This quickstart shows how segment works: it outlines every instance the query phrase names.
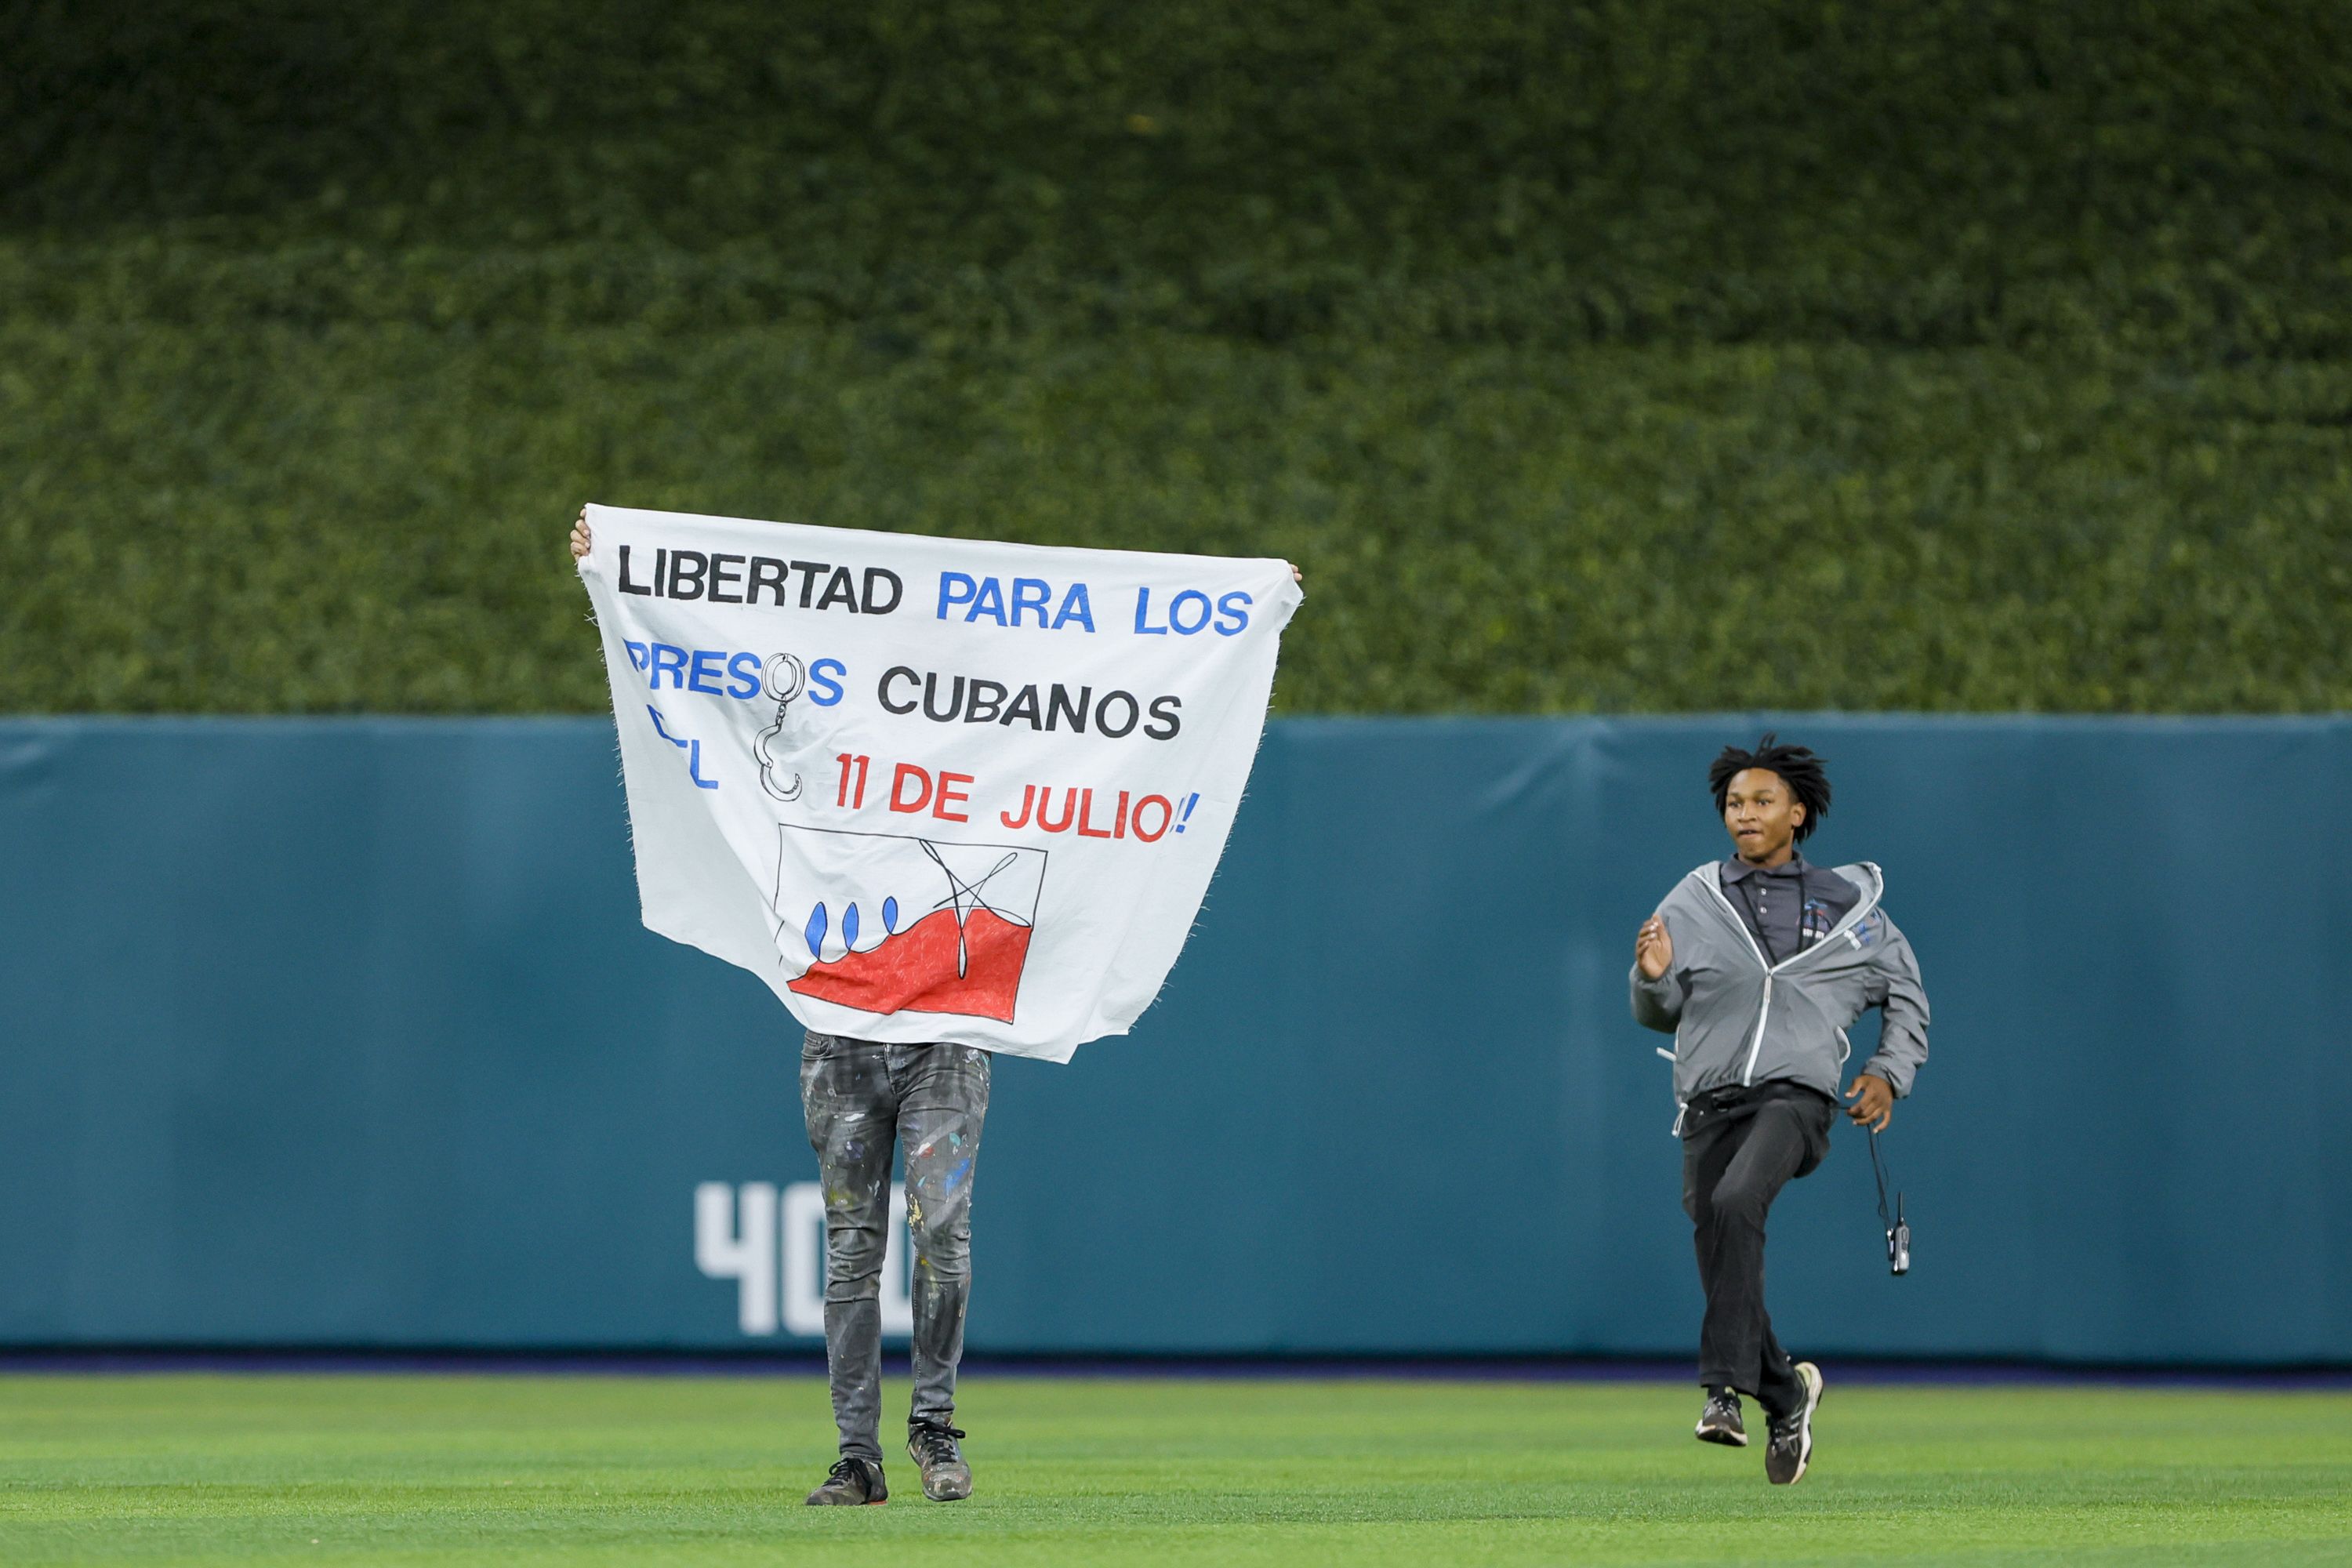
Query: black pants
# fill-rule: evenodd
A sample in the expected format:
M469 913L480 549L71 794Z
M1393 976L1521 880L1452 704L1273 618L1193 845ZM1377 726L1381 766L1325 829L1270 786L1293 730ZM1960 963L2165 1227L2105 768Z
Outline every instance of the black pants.
M1701 1384L1733 1388L1759 1400L1769 1415L1793 1411L1803 1397L1790 1358L1774 1336L1764 1301L1764 1252L1768 1208L1787 1183L1814 1171L1825 1154L1835 1102L1818 1091L1794 1084L1776 1082L1701 1097L1687 1107L1684 1127L1684 1207L1695 1224L1697 1264L1707 1300L1700 1343Z

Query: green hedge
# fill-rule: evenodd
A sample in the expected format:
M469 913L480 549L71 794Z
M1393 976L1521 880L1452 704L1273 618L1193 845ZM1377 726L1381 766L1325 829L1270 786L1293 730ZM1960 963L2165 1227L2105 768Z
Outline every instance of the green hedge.
M199 236L241 257L305 240L334 240L401 269L418 247L530 252L564 244L736 256L698 289L674 265L640 282L634 256L559 260L551 273L604 275L591 300L560 286L500 292L498 309L621 310L682 293L764 312L801 299L835 314L921 314L935 290L996 297L1005 310L1280 338L1332 328L1556 341L1816 339L1937 346L2090 342L2196 353L2341 353L2352 258L2352 10L2328 0L2227 4L2006 1L1874 5L1697 0L875 0L862 5L506 0L498 5L21 0L0 26L0 228L48 238Z
M1287 553L1310 574L1278 696L1290 710L1846 707L2304 710L2352 702L2352 12L2333 4L1745 5L1272 3L741 5L28 4L0 21L0 706L22 710L538 710L600 706L593 647L558 538L580 500L1042 541Z

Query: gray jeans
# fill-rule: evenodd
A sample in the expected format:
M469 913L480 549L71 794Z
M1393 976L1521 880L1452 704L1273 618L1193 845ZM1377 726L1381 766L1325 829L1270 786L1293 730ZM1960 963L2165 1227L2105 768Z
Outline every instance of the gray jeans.
M970 1289L970 1216L973 1181L991 1079L991 1056L977 1047L949 1045L887 1045L809 1032L800 1078L808 1136L819 1160L827 1225L824 1325L832 1399L842 1454L878 1460L880 1384L879 1273L885 1258L893 1142L904 1143L909 1233L914 1251L911 1421L952 1424L954 1390Z

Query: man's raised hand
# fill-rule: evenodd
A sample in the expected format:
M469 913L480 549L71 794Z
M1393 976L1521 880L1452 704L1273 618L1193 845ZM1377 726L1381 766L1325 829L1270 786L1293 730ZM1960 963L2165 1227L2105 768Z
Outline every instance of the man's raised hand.
M1672 965L1674 954L1673 943L1662 918L1654 915L1641 927L1637 935L1636 951L1637 963L1643 975L1653 981L1662 978Z
M1883 1079L1873 1074L1858 1074L1844 1098L1857 1102L1847 1107L1847 1113L1853 1121L1874 1131L1884 1129L1890 1122L1894 1095L1890 1086Z

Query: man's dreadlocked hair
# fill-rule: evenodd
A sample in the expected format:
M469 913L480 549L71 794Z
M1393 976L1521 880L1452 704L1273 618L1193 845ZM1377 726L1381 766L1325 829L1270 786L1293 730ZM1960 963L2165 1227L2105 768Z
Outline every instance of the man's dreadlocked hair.
M1718 816L1725 813L1729 783L1740 772L1752 768L1770 771L1785 781L1798 803L1805 806L1805 816L1793 831L1794 839L1801 842L1809 837L1830 810L1832 788L1824 770L1824 761L1807 747L1780 744L1774 732L1765 732L1753 752L1736 746L1727 746L1709 766L1708 780Z

